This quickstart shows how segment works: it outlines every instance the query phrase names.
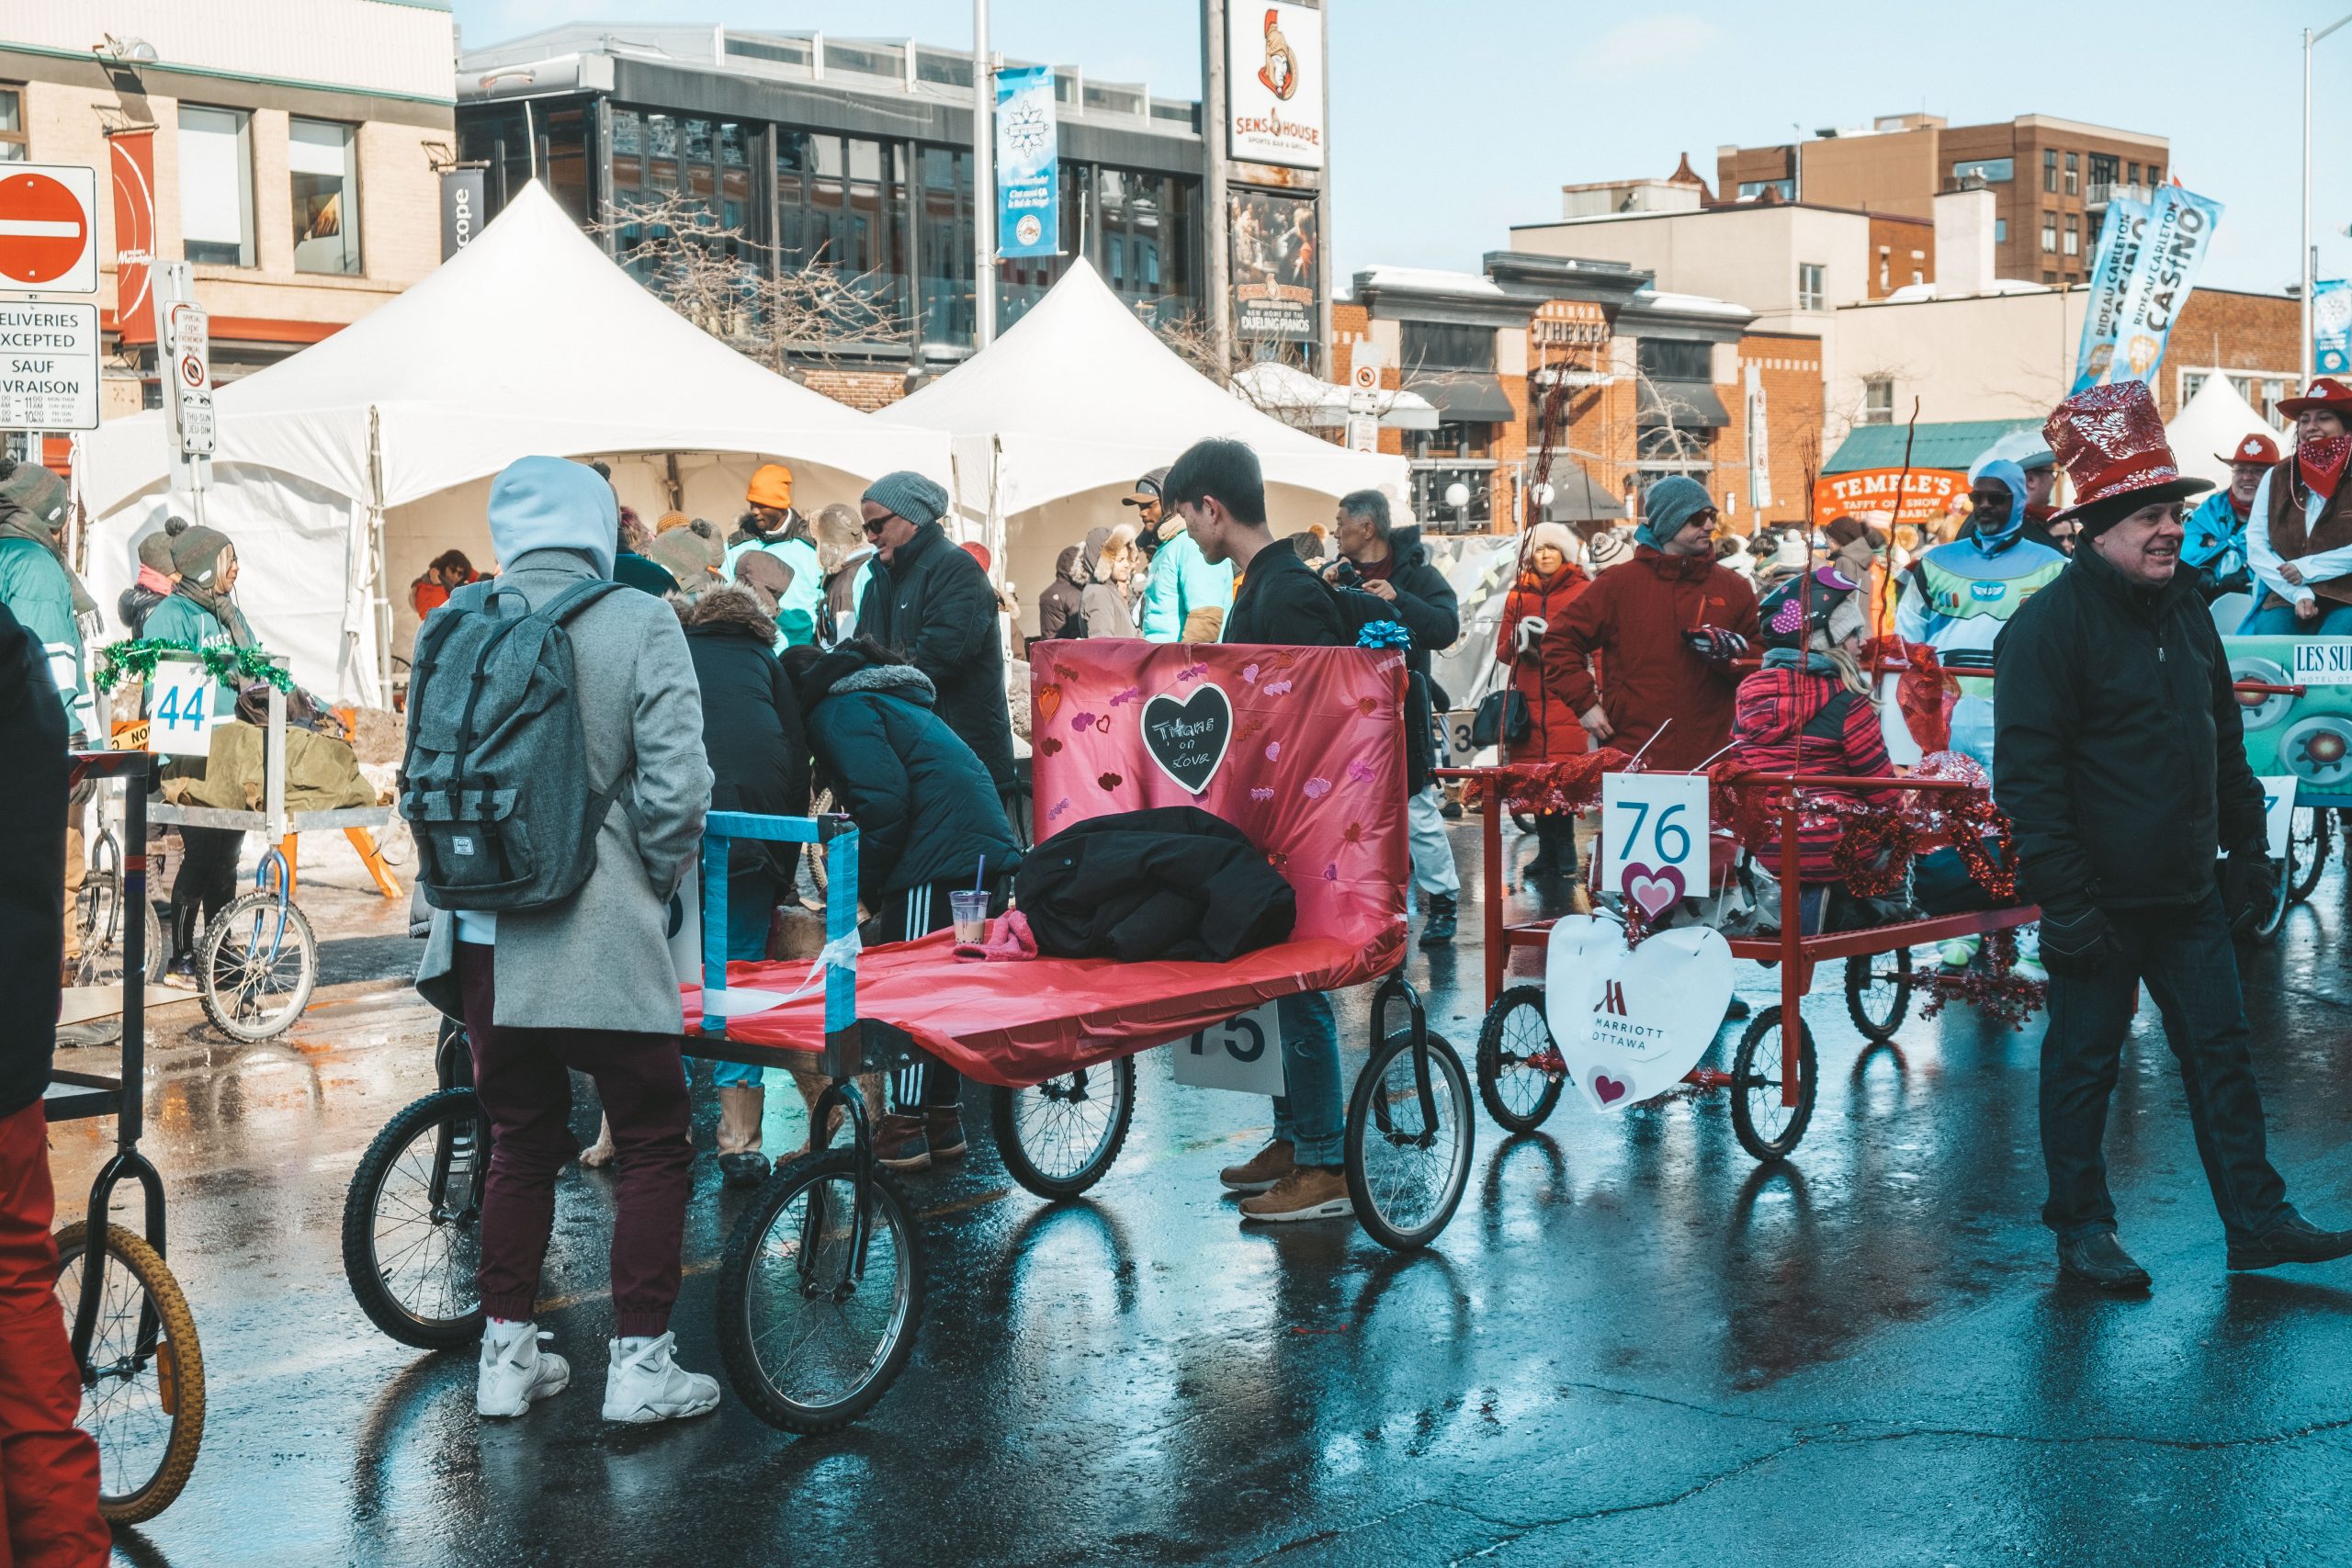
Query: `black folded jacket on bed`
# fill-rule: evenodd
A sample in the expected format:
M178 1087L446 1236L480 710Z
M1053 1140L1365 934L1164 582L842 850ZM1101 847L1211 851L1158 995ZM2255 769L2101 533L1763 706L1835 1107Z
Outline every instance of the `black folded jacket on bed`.
M1220 961L1289 939L1297 915L1292 887L1238 828L1195 807L1170 807L1092 818L1073 825L1033 848L1015 876L1016 899L1045 956Z

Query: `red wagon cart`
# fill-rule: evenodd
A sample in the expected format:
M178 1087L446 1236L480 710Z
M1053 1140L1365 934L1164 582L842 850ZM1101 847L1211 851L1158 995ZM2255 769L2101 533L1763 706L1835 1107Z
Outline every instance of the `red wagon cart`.
M1785 1157L1801 1141L1815 1106L1818 1078L1815 1044L1801 1009L1819 964L1843 960L1849 1010L1858 1028L1874 1042L1890 1041L1906 1014L1915 987L1936 982L1914 976L1910 950L1917 945L2012 929L2039 920L2040 909L2030 904L1806 935L1800 917L1799 828L1807 791L1855 791L1964 794L1983 787L1964 781L1929 778L1862 778L1815 773L1747 773L1731 782L1774 826L1770 842L1754 846L1779 869L1780 921L1777 934L1730 939L1733 957L1781 967L1781 1000L1758 1013L1742 1035L1730 1069L1698 1066L1684 1080L1699 1088L1730 1089L1734 1129L1743 1147L1760 1161ZM1476 1056L1480 1098L1498 1124L1513 1134L1542 1126L1557 1103L1568 1072L1551 1035L1540 984L1508 984L1513 950L1544 947L1554 920L1505 921L1501 821L1510 769L1447 770L1442 776L1479 781L1488 791L1483 828L1486 1013Z

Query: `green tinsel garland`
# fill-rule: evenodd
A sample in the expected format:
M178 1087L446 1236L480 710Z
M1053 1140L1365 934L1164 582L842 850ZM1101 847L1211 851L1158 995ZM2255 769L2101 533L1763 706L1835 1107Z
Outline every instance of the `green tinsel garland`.
M152 639L136 639L113 643L101 648L91 680L100 692L110 692L128 676L144 682L152 679L158 662L166 655L187 657L190 651L179 644ZM295 684L289 671L272 661L272 657L258 646L239 647L217 646L198 650L195 655L214 680L234 686L259 680L290 694Z

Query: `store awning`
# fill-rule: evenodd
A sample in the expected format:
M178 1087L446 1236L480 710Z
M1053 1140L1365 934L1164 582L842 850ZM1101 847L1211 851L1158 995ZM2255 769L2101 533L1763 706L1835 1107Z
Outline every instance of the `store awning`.
M1566 524L1621 520L1627 514L1619 500L1574 462L1562 462L1555 466L1546 481L1555 492L1544 513L1545 520Z
M1515 421L1519 416L1497 374L1473 371L1424 371L1408 376L1408 388L1430 400L1438 409L1445 423L1504 423Z
M1732 423L1713 385L1702 382L1645 379L1638 385L1637 415L1641 420L1684 428L1724 428Z
M2041 421L2028 419L1922 423L1914 426L1894 423L1856 426L1822 468L1823 476L1882 468L1902 469L1907 455L1914 468L1965 471L1992 444L2017 431L2039 429Z

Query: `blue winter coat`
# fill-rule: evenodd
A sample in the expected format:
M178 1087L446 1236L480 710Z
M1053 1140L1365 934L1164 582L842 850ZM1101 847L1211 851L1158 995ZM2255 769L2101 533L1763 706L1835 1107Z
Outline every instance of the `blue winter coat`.
M1141 605L1139 629L1144 639L1165 644L1181 640L1186 618L1192 612L1205 608L1229 610L1233 596L1234 571L1230 561L1214 567L1207 563L1187 531L1182 530L1164 541L1152 559Z

